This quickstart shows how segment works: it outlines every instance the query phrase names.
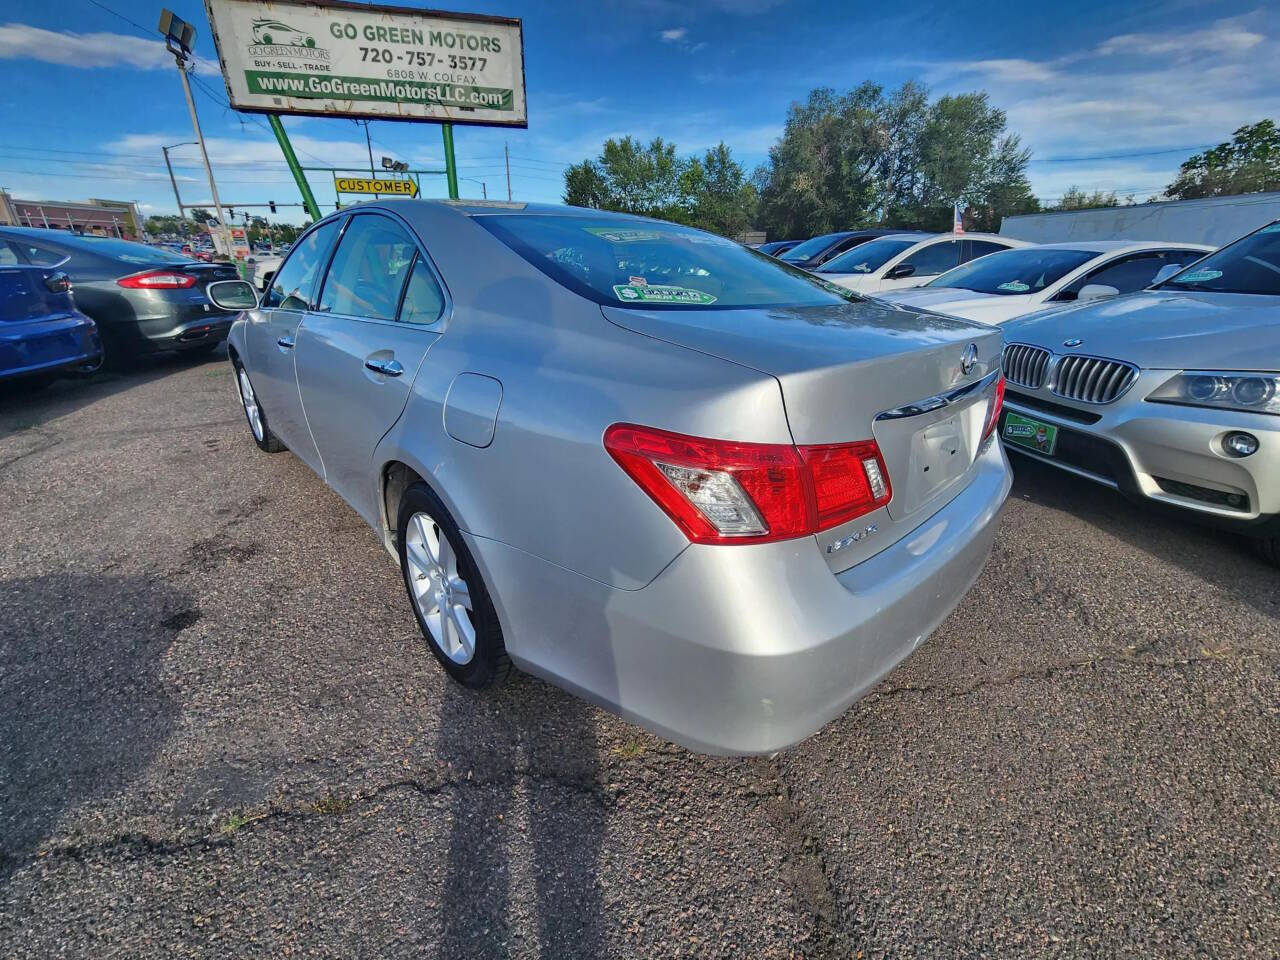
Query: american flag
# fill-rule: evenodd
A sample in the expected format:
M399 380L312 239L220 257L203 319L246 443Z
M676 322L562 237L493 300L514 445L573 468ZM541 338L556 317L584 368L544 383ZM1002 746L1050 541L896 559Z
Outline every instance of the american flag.
M954 205L953 214L953 232L960 234L964 233L962 212L960 204L958 202Z

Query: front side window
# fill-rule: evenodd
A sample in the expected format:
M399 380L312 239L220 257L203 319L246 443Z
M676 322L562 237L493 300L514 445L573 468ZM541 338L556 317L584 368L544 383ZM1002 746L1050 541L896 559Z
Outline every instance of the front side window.
M860 245L823 265L818 273L869 274L878 270L886 263L918 242L915 238L894 238L890 237L872 240Z
M1193 251L1152 251L1120 258L1093 271L1064 289L1060 295L1061 299L1074 299L1085 285L1093 284L1113 287L1121 294L1133 292L1144 289L1152 283L1157 273L1167 264L1186 264L1200 256Z
M294 310L308 310L314 306L314 296L319 273L326 259L341 221L333 220L320 225L295 245L290 255L273 277L271 286L263 306Z
M850 292L723 237L670 223L637 219L588 217L484 215L474 220L558 283L603 305L644 309L709 309L832 305L859 299Z
M978 240L971 240L968 259L972 260L992 253L1009 249L1009 247L995 242Z
M1269 225L1215 252L1160 284L1161 289L1280 295L1280 221Z
M903 263L915 268L910 277L934 276L945 272L958 265L961 243L957 239L931 244L911 254Z
M1007 296L1037 293L1097 256L1097 252L1080 250L1028 247L997 252L970 262L947 272L930 282L927 286L963 289L986 294Z
M401 291L416 253L416 246L404 228L389 218L377 215L356 215L344 232L325 280L318 310L349 316L386 320L395 319Z

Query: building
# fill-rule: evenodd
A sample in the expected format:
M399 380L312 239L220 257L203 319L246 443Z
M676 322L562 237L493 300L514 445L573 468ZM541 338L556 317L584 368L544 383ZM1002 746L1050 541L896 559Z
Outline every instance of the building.
M83 203L62 201L26 200L16 198L0 190L0 224L68 230L73 232L137 240L141 239L143 220L139 207L135 202L91 199Z
M1122 206L1012 216L1003 218L1000 229L1001 235L1036 243L1049 243L1094 240L1142 240L1201 243L1220 246L1280 218L1280 191L1173 201L1152 202Z

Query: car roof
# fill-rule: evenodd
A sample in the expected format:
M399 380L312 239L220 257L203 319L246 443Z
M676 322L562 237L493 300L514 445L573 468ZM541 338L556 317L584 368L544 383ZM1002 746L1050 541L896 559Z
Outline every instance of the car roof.
M1216 248L1209 245L1179 241L1094 240L1033 245L1041 249L1060 249L1095 253L1100 254L1128 250L1136 250L1177 247L1203 251L1207 252Z

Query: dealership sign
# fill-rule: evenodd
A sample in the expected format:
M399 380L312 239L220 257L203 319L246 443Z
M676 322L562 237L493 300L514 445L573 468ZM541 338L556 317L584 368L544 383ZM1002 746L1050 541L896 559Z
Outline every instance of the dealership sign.
M298 2L294 0L204 0L232 107L252 112L427 121L525 127L527 123L521 20L340 2Z
M382 179L347 177L335 177L335 191L341 193L368 194L376 194L394 196L416 196L418 192L417 184L413 180L405 179Z

